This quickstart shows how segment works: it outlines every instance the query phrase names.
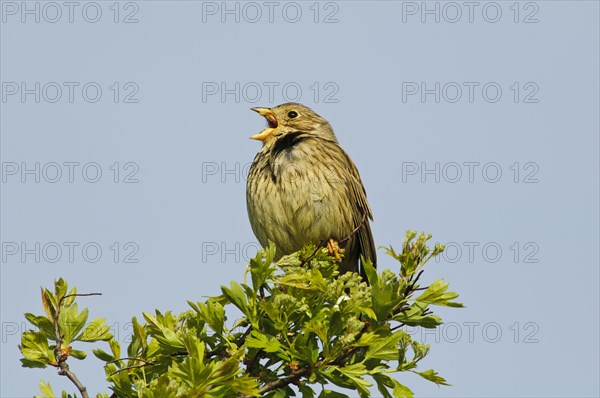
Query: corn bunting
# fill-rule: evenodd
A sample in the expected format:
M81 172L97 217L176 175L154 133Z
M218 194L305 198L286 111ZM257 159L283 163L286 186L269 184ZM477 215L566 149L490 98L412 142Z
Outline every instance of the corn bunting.
M271 108L252 108L266 119L268 127L250 138L262 141L263 145L255 157L247 178L247 208L252 229L262 245L266 246L269 240L275 243L278 257L295 252L307 244L327 244L328 248L336 254L344 252L340 272L364 272L359 265L361 256L376 265L376 253L369 222L373 218L359 174L352 160L340 146L329 123L323 118L307 107L297 103L287 103Z

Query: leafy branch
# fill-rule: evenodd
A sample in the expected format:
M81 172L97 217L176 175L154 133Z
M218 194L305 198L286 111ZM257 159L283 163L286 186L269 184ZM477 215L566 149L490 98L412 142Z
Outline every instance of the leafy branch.
M387 253L400 264L398 273L387 270L378 273L367 261L364 265L368 283L355 273L339 274L339 260L330 256L326 249L308 246L298 252L274 261L275 249L273 245L261 250L249 263L243 283L233 282L221 288L221 294L201 302L188 302L190 309L178 315L167 312L143 313L144 323L132 318L133 335L122 357L120 344L104 329L92 339L82 337L87 318L87 309L78 314L75 302L76 292L66 294L66 284L61 279L55 283L55 293L42 289L43 305L47 316L24 315L38 330L24 333L21 347L23 367L55 366L74 383L84 398L88 393L68 368L65 359L71 355L82 360L86 353L70 348L71 341L108 341L109 353L100 348L93 348L94 355L103 361L106 378L114 397L170 398L194 396L219 397L266 397L281 398L299 393L304 397L314 397L319 389L319 397L347 397L341 393L328 390L326 386L333 385L357 392L360 397L371 396L371 387L376 387L383 397L413 397L412 391L391 374L398 372L412 372L439 385L447 385L446 380L432 370L418 371L419 362L428 354L429 346L412 339L402 326L438 327L443 321L431 312L430 306L461 307L456 293L448 292L448 283L438 279L429 286L419 286L424 264L444 250L443 245L427 246L430 235L408 231L400 254L387 247ZM227 322L226 306L236 307L243 315L234 322ZM54 397L49 385L42 382L41 387L46 397Z
M44 368L49 365L57 368L59 375L66 376L76 387L83 398L90 398L86 388L70 368L67 362L69 357L81 360L86 358L86 352L71 348L72 342L93 342L113 339L104 319L98 318L87 324L88 314L87 308L79 313L75 298L77 297L101 295L101 293L93 293L77 294L75 287L67 294L67 284L62 278L55 282L55 288L54 293L45 288L41 289L42 306L46 316L37 316L30 313L25 313L25 318L33 325L38 328L38 331L29 330L24 333L19 348L24 356L21 360L22 366L33 368ZM50 397L51 388L48 384L41 382L40 387L43 393Z

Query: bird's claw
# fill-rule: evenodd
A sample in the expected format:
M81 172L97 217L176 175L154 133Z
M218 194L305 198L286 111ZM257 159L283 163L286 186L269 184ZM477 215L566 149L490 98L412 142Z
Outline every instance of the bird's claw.
M329 239L327 243L327 248L328 254L334 258L336 262L341 262L342 258L342 256L345 250L344 249L339 247L339 242L333 239Z

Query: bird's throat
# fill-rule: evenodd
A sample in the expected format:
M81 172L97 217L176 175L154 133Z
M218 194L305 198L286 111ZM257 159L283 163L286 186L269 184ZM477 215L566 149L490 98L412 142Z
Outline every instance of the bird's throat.
M300 142L308 138L301 132L298 131L294 132L287 133L279 137L275 142L271 151L271 156L275 157L287 151L291 150Z

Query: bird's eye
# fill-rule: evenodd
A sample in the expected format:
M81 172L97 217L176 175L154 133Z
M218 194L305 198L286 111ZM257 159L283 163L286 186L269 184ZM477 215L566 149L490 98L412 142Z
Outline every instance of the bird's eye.
M290 111L287 116L292 119L297 117L298 115L299 114L295 111Z

